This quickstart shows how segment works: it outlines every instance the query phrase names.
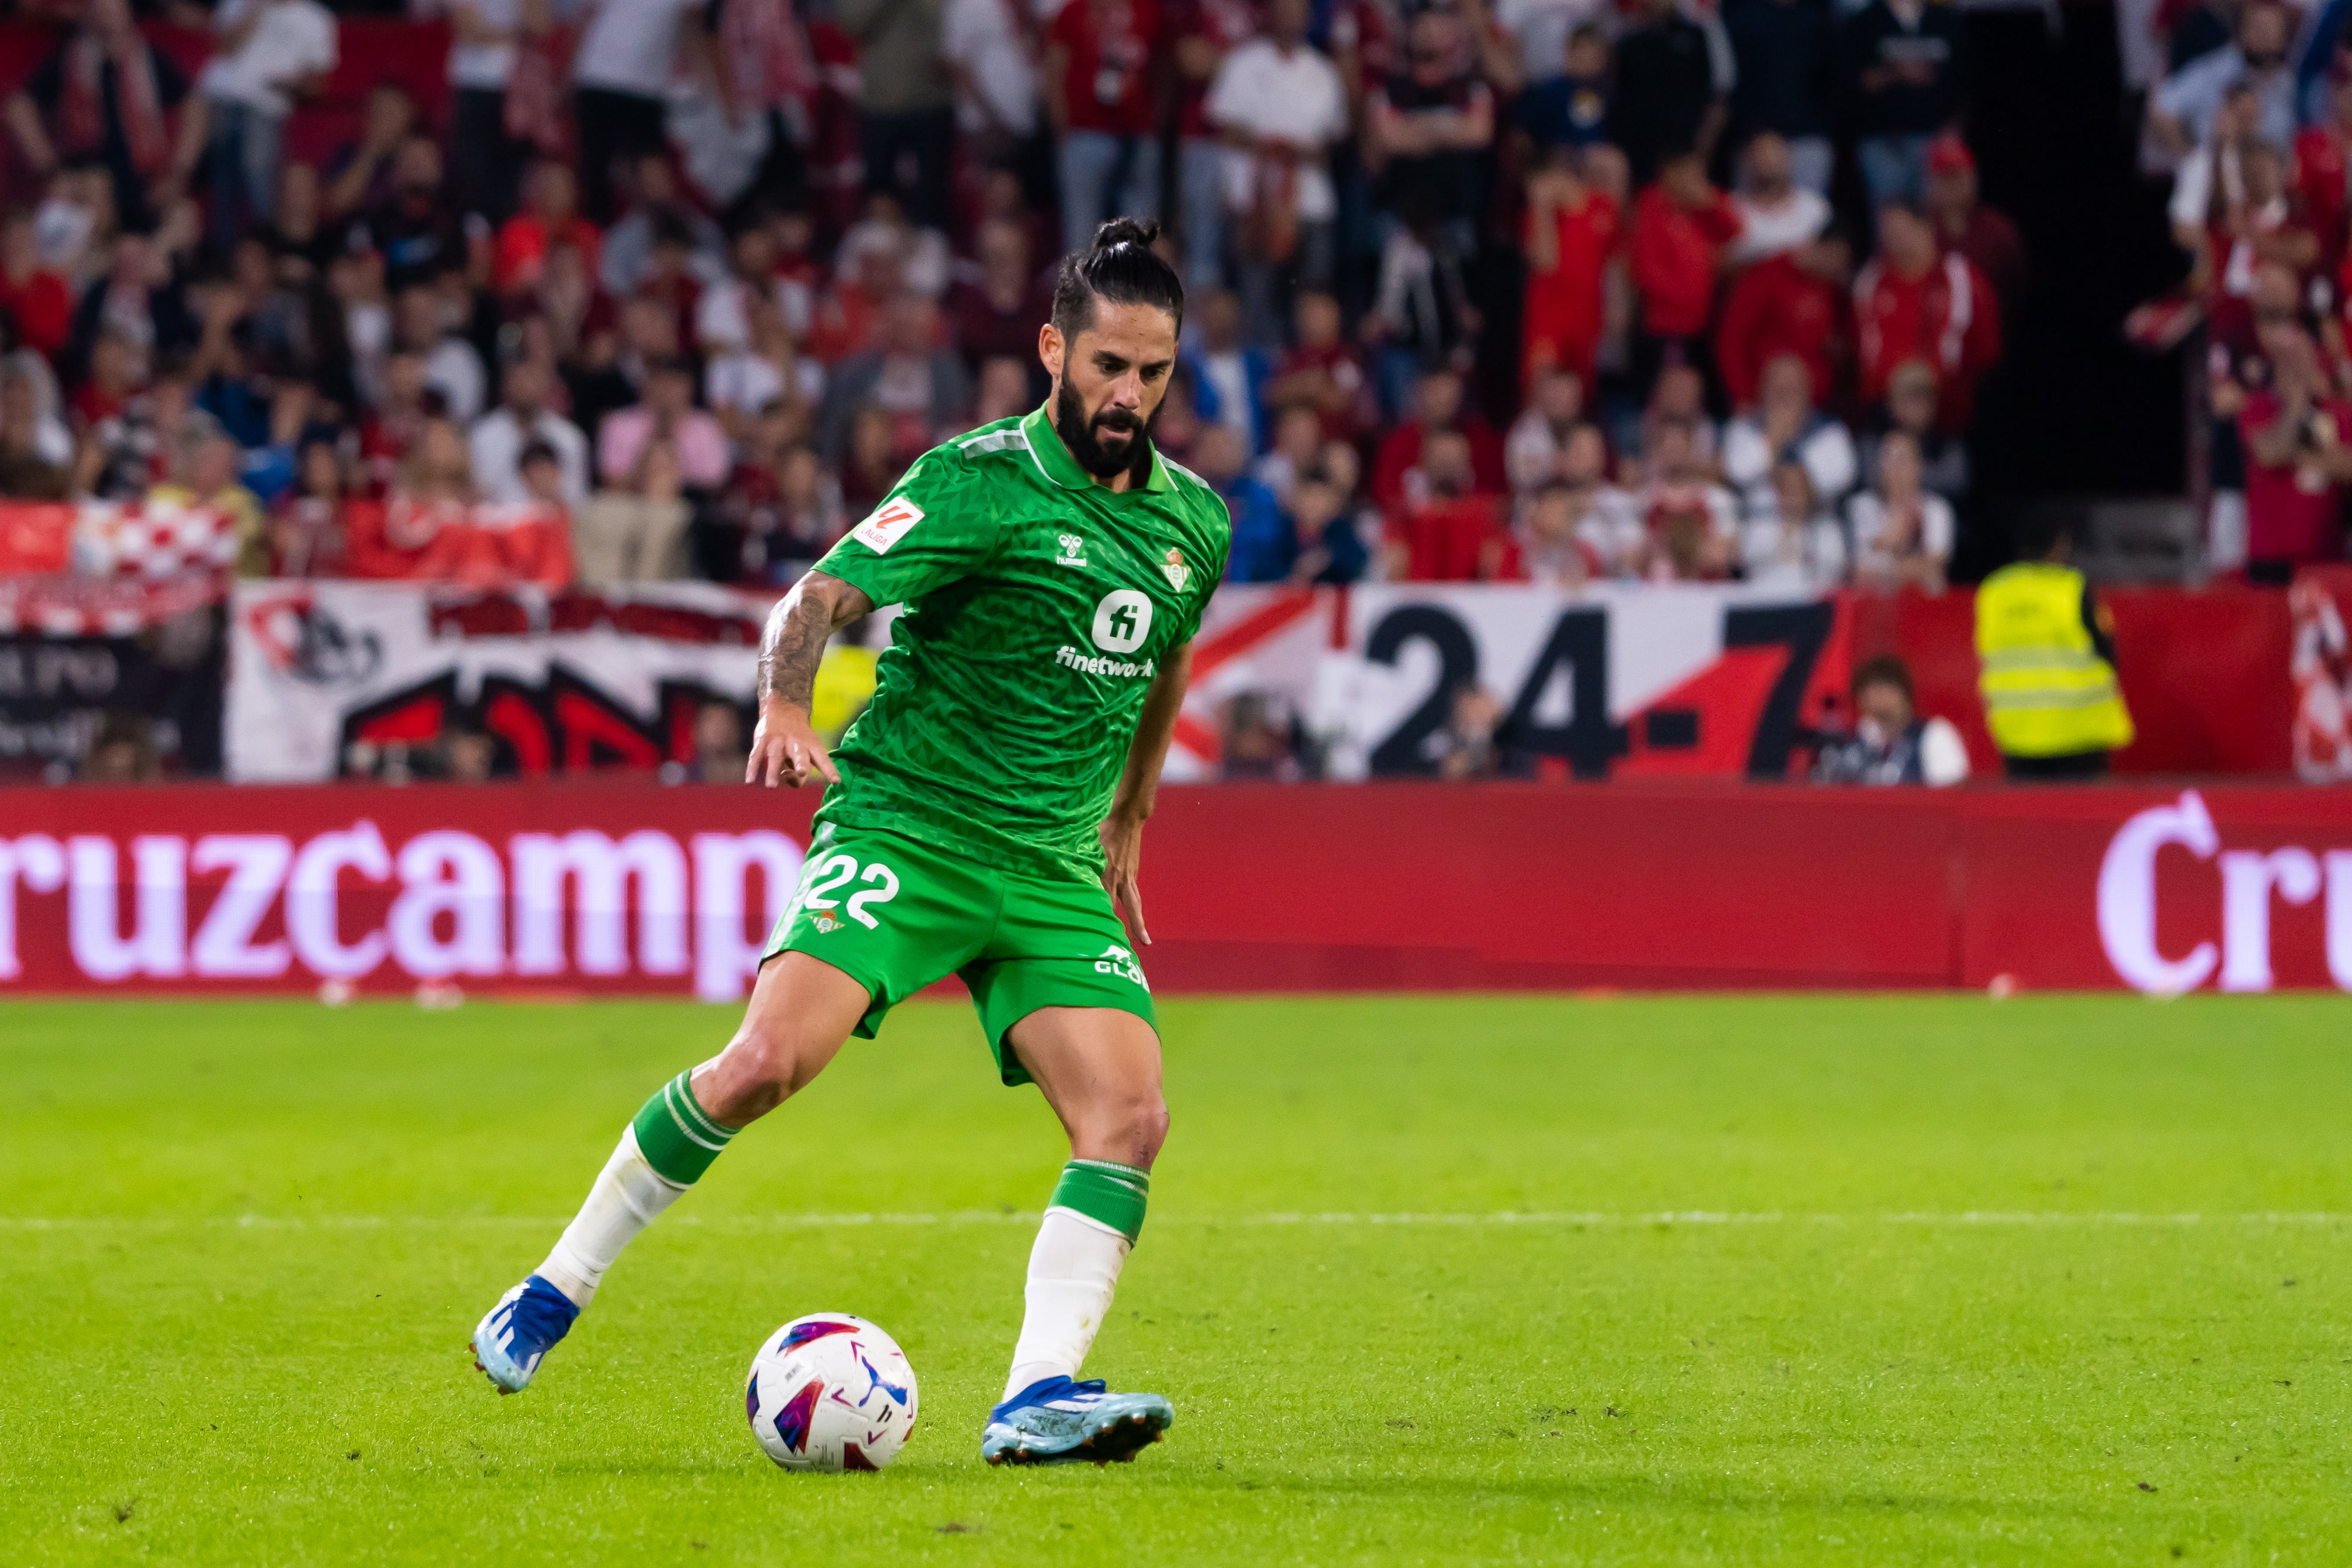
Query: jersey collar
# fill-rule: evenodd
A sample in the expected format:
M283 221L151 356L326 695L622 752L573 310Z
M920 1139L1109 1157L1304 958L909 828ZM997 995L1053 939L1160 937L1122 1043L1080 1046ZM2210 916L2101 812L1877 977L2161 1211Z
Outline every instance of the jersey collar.
M1049 404L1034 411L1023 420L1021 429L1041 472L1055 486L1067 489L1106 488L1081 466L1068 450L1053 423ZM1173 489L1173 482L1154 443L1150 475L1142 489L1145 493L1164 493Z

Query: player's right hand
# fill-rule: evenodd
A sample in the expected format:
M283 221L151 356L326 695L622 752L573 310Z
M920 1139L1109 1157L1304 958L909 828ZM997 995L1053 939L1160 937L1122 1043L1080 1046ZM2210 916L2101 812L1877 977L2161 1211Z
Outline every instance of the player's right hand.
M797 788L814 777L837 784L841 779L823 740L814 733L806 709L772 698L762 704L747 763L746 782L772 788L781 782Z

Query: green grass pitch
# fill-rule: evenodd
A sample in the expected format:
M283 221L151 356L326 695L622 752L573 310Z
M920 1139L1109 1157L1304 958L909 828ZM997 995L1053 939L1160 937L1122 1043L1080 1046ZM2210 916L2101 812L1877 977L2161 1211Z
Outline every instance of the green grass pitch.
M732 1010L668 1004L401 1006L0 1004L0 1562L46 1563L2352 1563L2352 1004L2339 998L1457 998L1174 1000L1164 1014L1173 1125L1143 1237L1088 1370L1172 1396L1179 1425L1133 1466L995 1473L977 1458L978 1426L1005 1369L1032 1226L1063 1153L1034 1092L1000 1089L966 1009L917 1004L728 1153L699 1188L635 1245L530 1392L496 1398L462 1349L478 1314L541 1257L644 1095L725 1039ZM759 1454L740 1396L751 1351L782 1320L827 1308L871 1315L903 1342L921 1378L922 1420L900 1462L882 1475L788 1477Z

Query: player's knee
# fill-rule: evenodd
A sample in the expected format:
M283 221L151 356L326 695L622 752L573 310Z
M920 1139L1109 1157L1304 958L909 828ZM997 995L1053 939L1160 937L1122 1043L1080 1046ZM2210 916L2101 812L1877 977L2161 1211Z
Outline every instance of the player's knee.
M1169 1111L1158 1089L1112 1098L1097 1108L1090 1142L1104 1152L1101 1156L1148 1169L1165 1142L1170 1124Z

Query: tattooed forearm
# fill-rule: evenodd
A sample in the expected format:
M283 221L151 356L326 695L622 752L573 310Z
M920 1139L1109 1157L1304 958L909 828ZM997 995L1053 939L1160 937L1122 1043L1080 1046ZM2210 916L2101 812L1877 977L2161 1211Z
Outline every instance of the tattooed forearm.
M836 630L871 611L872 603L863 592L843 580L813 571L803 576L772 609L764 628L759 660L759 696L763 702L772 696L804 709L811 703L816 674L830 636Z

